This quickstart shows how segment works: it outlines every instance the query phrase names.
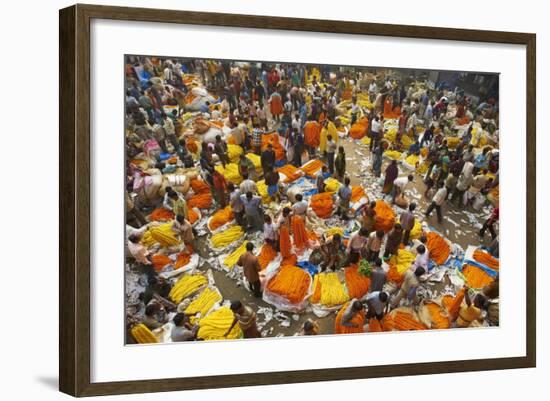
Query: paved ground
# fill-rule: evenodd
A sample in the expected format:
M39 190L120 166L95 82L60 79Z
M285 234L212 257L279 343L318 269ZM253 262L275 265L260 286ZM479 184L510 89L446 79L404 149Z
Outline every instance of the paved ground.
M409 199L415 199L418 205L418 217L443 234L450 240L465 248L469 245L473 245L483 243L489 245L489 236L481 242L474 225L479 225L483 220L483 214L472 210L459 209L454 206L444 206L444 212L445 220L440 226L434 213L431 217L426 219L423 215L429 202L422 195L425 190L425 186L420 177L416 175L415 180L409 192ZM364 163L370 163L370 154L368 147L355 141L346 140L341 141L348 157L348 172L353 185L363 185L371 198L375 199L380 190L375 178L367 168L366 170ZM323 318L317 318L311 311L297 315L284 312L280 314L286 316L287 325L281 325L280 321L274 318L266 324L266 314L259 313L258 320L264 333L271 337L278 336L291 336L300 330L305 320L311 318L318 321L321 333L333 333L335 313ZM256 298L242 286L237 286L235 280L226 276L225 272L213 270L214 277L217 285L225 299L239 299L244 302L252 305L254 309L263 308L275 309L262 300ZM446 280L431 287L435 290L440 290L450 283ZM388 162L384 161L383 172ZM203 249L204 254L207 255L207 250ZM402 175L408 173L403 171ZM375 188L372 192L370 188Z

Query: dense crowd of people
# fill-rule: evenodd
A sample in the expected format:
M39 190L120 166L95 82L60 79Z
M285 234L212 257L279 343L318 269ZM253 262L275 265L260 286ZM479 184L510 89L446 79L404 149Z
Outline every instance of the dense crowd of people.
M498 230L499 214L498 89L483 86L474 97L462 88L445 82L430 82L421 74L385 69L139 57L126 58L126 103L127 318L129 343L263 337L255 306L269 304L277 310L301 315L298 335L332 334L498 325ZM463 225L475 227L474 246L464 249L442 233L449 230L446 212L466 215ZM227 280L244 286L254 297L228 300L208 270L212 268L228 271ZM363 148L367 156L360 166L348 153L355 148ZM321 320L336 313L334 324L328 329ZM373 184L365 188L360 176Z

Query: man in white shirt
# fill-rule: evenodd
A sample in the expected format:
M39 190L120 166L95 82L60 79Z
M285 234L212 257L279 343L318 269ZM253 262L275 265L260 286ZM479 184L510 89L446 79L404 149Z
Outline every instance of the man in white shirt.
M248 175L242 177L245 179L241 182L239 189L241 194L245 194L249 192L254 193L252 194L257 194L258 192L256 184L254 181L248 178Z
M292 206L292 212L296 215L303 216L306 214L308 205L306 201L302 199L304 198L302 194L297 194L295 197L296 201Z
M447 189L443 182L439 184L439 188L433 197L431 203L425 213L426 217L429 217L434 208L435 210L436 208L438 223L441 224L443 220L442 217L442 212L441 208L447 196Z
M400 177L396 178L393 183L392 198L392 203L395 203L395 198L401 194L404 194L406 187L409 183L413 181L413 176L414 175L410 174L408 176Z
M371 103L374 101L375 96L378 89L375 81L373 81L369 86L368 90L369 96Z
M429 252L425 246L426 245L420 244L416 249L417 255L410 269L415 272L417 268L420 267L424 268L425 271L428 271L429 256Z

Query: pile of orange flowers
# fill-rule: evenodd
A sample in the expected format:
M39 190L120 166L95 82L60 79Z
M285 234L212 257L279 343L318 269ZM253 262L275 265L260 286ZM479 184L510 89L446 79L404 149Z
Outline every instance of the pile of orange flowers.
M188 138L186 141L186 148L192 153L197 153L198 151L198 145L196 141L192 138Z
M332 194L328 192L321 193L315 194L311 197L310 201L310 205L313 210L318 217L323 218L327 218L332 215L333 207L333 201Z
M499 260L495 258L491 255L481 250L478 249L474 251L473 256L474 260L494 270L499 270Z
M322 127L318 122L314 121L308 121L304 126L303 133L304 131L304 140L305 144L315 148L319 147L320 143L320 135Z
M314 177L317 172L322 168L323 164L323 162L317 159L308 162L299 169L305 173L303 174L305 174L311 177Z
M272 246L268 244L264 244L261 248L260 252L258 256L258 261L262 270L264 270L271 261L277 256L277 252L274 250Z
M426 304L426 308L428 309L432 323L432 329L446 329L450 328L450 321L448 316L443 312L441 307L435 303L431 302Z
M165 221L170 220L174 218L174 213L162 207L153 210L149 216L151 221Z
M188 219L191 224L193 224L199 219L199 215L192 209L188 209Z
M352 189L351 202L356 202L360 200L362 198L367 196L363 187L359 186L352 186Z
M438 234L434 232L428 232L426 236L427 238L427 242L426 244L429 251L429 256L436 264L441 265L445 263L449 256L451 249L447 242Z
M401 284L404 278L404 275L400 273L399 272L396 265L394 264L390 264L389 269L387 275L387 280L390 281L394 282L397 284Z
M368 126L369 122L367 118L363 118L357 122L352 126L351 127L349 132L349 136L354 139L361 139L367 134Z
M382 230L385 232L389 232L393 227L395 223L395 213L393 209L385 202L381 200L377 200L376 205L374 209L376 213L375 226L375 230Z
M215 212L210 219L208 223L208 226L211 231L213 231L229 222L234 218L231 206L228 206Z
M189 208L198 207L196 208L203 209L208 209L213 206L212 205L212 196L210 192L206 193L196 194L192 196L191 196L187 202Z
M427 328L425 325L418 321L409 313L404 312L400 311L397 311L393 319L395 329L402 331L417 330L426 330Z
M381 323L377 318L371 318L368 323L369 327L369 332L381 332L383 331Z
M381 322L383 331L393 331L395 326L394 321L392 316L388 314L386 314L383 318Z
M494 281L494 278L492 277L483 270L482 269L472 265L467 264L463 266L462 272L466 280L467 284L472 288L482 288L487 285Z
M176 269L182 267L186 265L190 262L191 254L186 252L182 252L178 254L175 264L175 267Z
M151 259L152 263L155 270L158 271L162 270L166 265L171 263L172 262L170 258L165 255L160 254L156 254L151 257Z
M199 194L208 193L210 192L210 188L208 184L205 182L201 180L197 179L191 179L190 184L191 188L195 194Z
M345 278L346 284L350 298L362 298L368 291L371 282L370 278L363 275L358 272L358 265L351 265L345 269Z
M293 165L289 164L287 164L277 169L278 172L285 175L286 177L287 178L283 181L286 183L290 183L296 180L301 177L301 174L299 173L298 168Z
M293 233L294 244L297 249L301 249L305 247L307 243L308 239L307 230L306 232L304 219L300 216L293 216L291 220L292 231Z
M298 267L290 265L286 265L281 267L279 271L268 283L267 288L272 292L280 295L287 299L291 303L295 304L301 302L306 296L311 283L311 278L308 273Z

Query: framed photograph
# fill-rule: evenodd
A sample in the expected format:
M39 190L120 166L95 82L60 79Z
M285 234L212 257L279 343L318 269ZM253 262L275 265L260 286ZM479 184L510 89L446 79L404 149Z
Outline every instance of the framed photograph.
M535 172L536 149L535 34L86 5L75 5L60 11L60 391L75 396L135 393L533 367L536 363L536 195Z

